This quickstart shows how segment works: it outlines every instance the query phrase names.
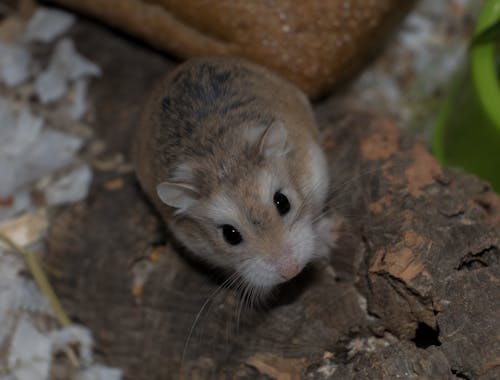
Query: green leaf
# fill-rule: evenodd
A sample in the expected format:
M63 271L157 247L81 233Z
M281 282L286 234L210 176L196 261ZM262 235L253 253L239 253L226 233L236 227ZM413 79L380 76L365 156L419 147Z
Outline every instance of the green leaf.
M500 42L500 20L497 21L477 35L472 41L472 45L491 42Z

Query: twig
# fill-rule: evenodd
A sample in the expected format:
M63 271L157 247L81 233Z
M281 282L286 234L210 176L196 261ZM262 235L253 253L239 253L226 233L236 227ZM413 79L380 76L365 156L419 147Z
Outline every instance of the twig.
M14 251L19 253L23 256L30 271L34 279L41 291L47 298L60 325L64 327L71 325L71 322L63 308L44 272L36 254L20 246L3 233L0 232L0 240L6 244ZM78 368L80 365L79 361L74 351L70 349L65 349L66 353L72 365Z

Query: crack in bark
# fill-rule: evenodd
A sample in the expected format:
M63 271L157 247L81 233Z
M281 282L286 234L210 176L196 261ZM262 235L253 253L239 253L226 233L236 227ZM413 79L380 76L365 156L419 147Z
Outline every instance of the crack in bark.
M413 338L406 336L406 339L413 341L418 334L418 326L423 323L433 330L437 331L437 337L433 340L439 342L439 328L437 324L435 309L434 308L432 298L427 296L423 296L409 286L401 279L385 271L380 272L372 272L374 275L381 276L398 296L406 303L409 310L408 311L411 317L406 319L408 323L413 324L415 333ZM380 318L384 321L389 316L385 315Z
M500 263L500 248L494 245L489 246L476 253L468 252L460 261L460 262L456 268L457 271L466 270L472 270L477 269L483 267L488 267L492 265Z
M457 369L453 369L452 367L451 372L457 379L463 379L470 380L471 378L469 376Z
M412 340L418 348L426 349L431 346L441 346L442 343L439 339L440 332L439 327L433 328L425 323L420 321L415 332L415 336Z

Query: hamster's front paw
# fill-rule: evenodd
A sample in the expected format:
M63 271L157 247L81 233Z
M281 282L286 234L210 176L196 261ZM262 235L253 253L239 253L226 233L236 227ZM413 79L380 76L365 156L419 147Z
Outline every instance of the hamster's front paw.
M324 244L329 248L335 248L340 235L340 231L343 224L343 219L336 215L332 215L323 218L315 225L316 232L319 237Z

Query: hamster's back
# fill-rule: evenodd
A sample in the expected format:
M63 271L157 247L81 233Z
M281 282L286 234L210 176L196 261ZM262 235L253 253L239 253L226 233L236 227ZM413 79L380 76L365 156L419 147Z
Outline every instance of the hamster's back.
M217 152L225 152L230 155L236 156L242 131L240 127L250 125L268 125L278 118L285 122L290 138L298 140L309 139L316 134L314 119L308 102L303 93L290 83L265 69L259 66L237 58L220 56L191 59L168 74L164 80L153 91L143 112L135 141L134 158L138 176L146 191L154 199L155 186L170 175L177 164L187 160L204 160Z

